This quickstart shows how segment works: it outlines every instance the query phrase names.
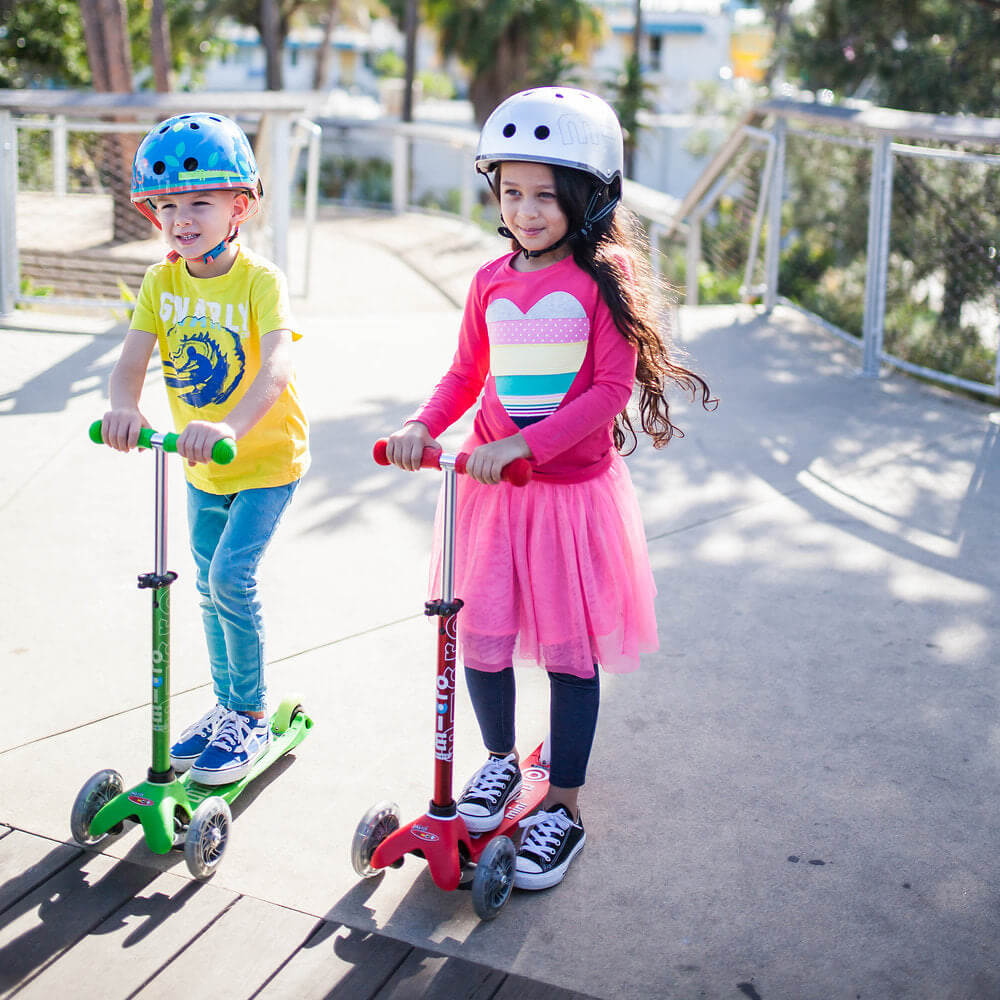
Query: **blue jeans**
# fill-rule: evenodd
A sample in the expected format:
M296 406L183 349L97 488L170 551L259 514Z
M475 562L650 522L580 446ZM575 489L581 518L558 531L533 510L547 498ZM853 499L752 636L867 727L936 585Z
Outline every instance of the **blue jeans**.
M549 670L550 694L550 783L561 788L576 788L584 785L598 717L600 694L599 672L596 665L591 679ZM466 667L465 672L469 693L486 748L493 753L508 753L515 745L515 712L516 690L513 666L496 672L485 672Z
M257 594L257 569L262 556L299 482L283 486L242 490L234 494L213 495L187 484L189 532L215 695L222 706L233 711L259 712L265 710L264 657L264 631Z

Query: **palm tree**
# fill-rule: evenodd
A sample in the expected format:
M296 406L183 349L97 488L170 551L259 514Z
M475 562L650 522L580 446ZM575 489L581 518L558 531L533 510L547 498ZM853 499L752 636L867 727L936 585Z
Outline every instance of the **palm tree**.
M481 123L504 98L530 84L537 77L539 68L568 41L578 49L591 48L600 26L600 19L592 5L580 0L426 0L428 20L438 28L441 49L445 55L457 57L471 71L470 96L477 122Z

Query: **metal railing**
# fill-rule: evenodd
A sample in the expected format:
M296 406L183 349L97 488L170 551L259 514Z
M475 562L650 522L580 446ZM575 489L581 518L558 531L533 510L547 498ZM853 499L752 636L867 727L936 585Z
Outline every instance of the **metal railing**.
M730 249L736 244L745 255L737 298L760 301L769 310L777 301L800 310L861 351L861 374L876 378L884 363L945 385L1000 398L1000 154L1000 120L915 114L873 107L834 107L794 101L775 101L756 108L742 121L708 166L663 234L668 241L684 236L684 262L680 270L689 303L698 304L701 286L733 289L719 278L732 263L705 250L707 234ZM745 170L755 144L765 150L751 171ZM764 281L752 280L759 265Z

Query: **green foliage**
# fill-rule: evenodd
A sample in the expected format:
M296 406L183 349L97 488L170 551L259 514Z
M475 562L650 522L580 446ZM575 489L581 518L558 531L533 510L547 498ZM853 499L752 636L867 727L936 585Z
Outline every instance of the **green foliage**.
M392 167L389 162L376 158L360 158L344 155L323 157L320 165L319 180L319 193L321 198L353 203L390 204L392 200Z
M551 70L553 53L561 51L568 42L572 49L589 47L600 27L600 18L595 9L583 0L547 0L543 3L536 0L425 0L427 20L437 28L441 49L445 55L457 57L471 73L470 95L477 119L480 123L503 98L531 84L547 64Z
M1000 112L1000 5L988 0L910 0L904 3L881 0L816 0L809 14L794 23L787 46L790 68L797 72L803 85L811 90L828 89L841 96L852 96L863 86L867 98L885 106L930 113L966 113L995 117Z
M449 100L455 97L456 93L454 83L447 74L430 70L424 70L417 73L417 80L421 83L422 94L425 98L443 100Z
M91 80L79 4L66 0L33 0L15 3L0 31L0 87L13 88L48 86L77 87L90 85ZM166 5L169 22L173 68L177 71L187 70L197 79L206 62L220 53L223 46L215 36L219 17L218 4L205 0L171 0ZM127 0L132 62L137 76L151 86L150 9L145 0Z
M52 85L79 86L89 82L90 74L78 5L64 0L31 0L31 3L15 3L0 30L0 88L22 88Z
M633 154L637 146L640 127L639 117L641 112L648 111L654 107L652 96L652 85L644 81L638 57L633 52L626 60L623 73L610 82L609 88L611 92L610 102L614 108L623 130L627 162Z
M405 61L399 54L392 50L386 50L377 54L373 62L373 70L377 76L389 78L402 78L405 73Z

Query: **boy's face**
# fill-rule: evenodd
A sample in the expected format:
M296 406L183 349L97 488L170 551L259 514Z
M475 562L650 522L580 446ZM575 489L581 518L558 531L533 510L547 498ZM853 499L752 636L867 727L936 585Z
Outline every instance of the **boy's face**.
M249 198L243 191L217 190L158 195L152 200L167 246L186 259L194 259L207 253L228 237L232 227L243 222L249 213Z

